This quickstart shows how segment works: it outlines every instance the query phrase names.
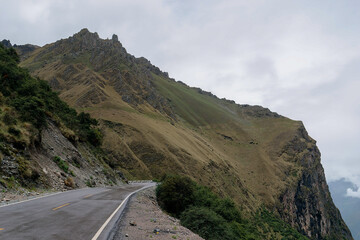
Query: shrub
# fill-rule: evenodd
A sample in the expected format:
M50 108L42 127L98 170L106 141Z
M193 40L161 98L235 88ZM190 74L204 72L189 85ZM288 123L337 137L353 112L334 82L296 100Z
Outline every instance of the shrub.
M20 130L17 129L13 127L9 127L8 132L13 135L17 137L20 136L21 133Z
M195 197L194 193L195 189L195 183L187 177L175 176L167 176L165 180L157 187L156 195L160 206L165 210L171 214L175 216L179 217L181 213L189 206L194 203Z
M71 177L67 177L64 181L64 184L69 187L74 188L75 188L75 184L73 179Z
M182 213L180 219L182 225L197 233L202 237L208 240L212 240L225 239L231 240L238 239L227 224L226 220L215 212L210 209L203 207L190 207Z
M227 198L223 199L217 199L217 201L215 201L215 204L212 209L218 214L223 217L223 218L229 222L234 221L240 222L242 221L240 212L236 207L234 203L231 199Z
M92 145L96 146L100 146L102 142L103 136L99 129L92 128L87 131L87 139Z
M3 117L3 120L6 125L10 126L16 124L16 122L17 122L15 117L8 112L6 112Z
M53 159L53 160L57 165L60 169L62 169L65 173L69 173L69 167L68 163L63 160L58 156L55 156Z
M307 239L299 233L288 224L264 208L258 211L256 215L247 219L243 219L240 211L231 199L219 197L208 188L197 184L186 177L174 176L167 176L162 179L161 184L157 186L156 193L158 202L161 207L168 212L180 218L182 224L206 239L245 239L249 240L262 239L278 239L281 235L282 239ZM275 232L277 236L271 236Z

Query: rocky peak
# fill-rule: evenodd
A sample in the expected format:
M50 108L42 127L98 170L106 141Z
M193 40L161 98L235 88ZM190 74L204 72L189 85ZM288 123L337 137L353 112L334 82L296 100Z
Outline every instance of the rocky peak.
M116 34L113 34L112 37L112 41L115 42L119 42L118 37Z
M1 41L1 44L6 48L11 48L12 46L11 42L9 41L11 40L7 40L5 39Z
M36 49L40 47L32 44L18 45L14 44L13 46L10 41L5 39L1 41L1 44L6 48L11 48L13 47L17 52L20 56L22 61L28 57L26 55L30 53Z
M81 29L78 33L74 34L75 37L76 35L81 37L94 35L95 36L98 38L100 37L98 35L95 31L94 33L90 32L87 28L85 28Z
M79 32L73 35L72 39L71 37L70 39L81 42L81 47L87 49L96 47L98 42L100 39L98 33L94 32L95 33L91 33L86 27Z

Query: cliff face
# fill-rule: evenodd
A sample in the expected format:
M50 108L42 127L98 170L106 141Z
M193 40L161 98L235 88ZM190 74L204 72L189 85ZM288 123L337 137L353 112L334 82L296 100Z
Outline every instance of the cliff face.
M299 175L299 180L291 187L286 190L279 198L280 204L279 210L281 217L295 227L302 233L312 239L352 239L350 232L345 223L342 219L339 211L335 206L332 200L325 177L324 170L320 162L320 153L314 141L308 135L304 127L301 127L291 142L284 148L283 153L289 161L294 161L303 168Z
M96 34L84 29L73 36L42 47L23 55L22 66L27 67L33 74L49 82L53 89L59 91L60 97L76 109L86 111L99 120L104 139L102 147L107 155L110 166L124 173L127 178L159 178L165 173L174 173L189 176L202 184L207 185L222 196L232 198L243 210L244 214L253 214L258 209L264 206L275 211L286 221L305 235L314 239L353 239L331 199L320 160L320 154L314 141L308 136L302 123L288 119L259 106L239 105L232 101L218 98L212 94L197 88L192 88L171 78L144 58L137 58L127 53L115 35L110 39L103 40Z

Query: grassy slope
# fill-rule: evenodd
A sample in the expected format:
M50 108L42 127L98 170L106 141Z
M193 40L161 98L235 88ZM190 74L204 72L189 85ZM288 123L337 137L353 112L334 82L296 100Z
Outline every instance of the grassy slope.
M94 71L86 54L81 58L70 61L65 60L59 55L48 54L42 55L42 51L46 52L54 45L48 45L35 51L22 65L31 69L32 73L50 82L55 77L63 87L60 92L60 97L78 110L82 110L90 113L92 117L100 119L104 140L103 147L108 155L113 167L118 168L129 178L159 178L165 173L174 173L187 175L201 183L208 186L223 196L229 196L242 206L246 210L255 210L264 204L272 208L276 203L279 195L287 185L292 184L297 178L297 172L301 169L294 164L286 161L279 156L280 151L296 134L301 123L285 118L261 117L252 117L237 105L200 93L196 90L158 75L152 74L154 84L158 92L163 96L168 99L180 121L172 125L168 117L156 110L146 103L134 106L123 101L121 97L101 74ZM87 93L92 86L104 92L106 98L98 103L89 103L85 106L77 105L79 99ZM63 74L69 66L76 72L66 79ZM224 139L224 135L232 139Z
M61 90L60 97L79 110L84 110L90 113L93 117L122 124L121 127L109 127L105 124L101 125L105 134L104 146L113 158L114 164L126 173L128 177L157 177L166 172L179 172L193 177L204 184L212 186L216 190L232 197L239 202L260 202L254 199L261 199L273 204L279 192L288 181L284 175L285 170L295 167L290 164L279 159L274 162L270 155L279 150L288 140L292 138L300 124L285 118L252 118L245 114L235 105L198 92L194 89L152 73L155 86L161 95L170 100L174 110L181 121L174 125L170 124L167 118L147 104L140 105L135 108L122 100L120 95L109 85L108 80L92 70L89 60L89 54L85 54L74 60L65 59L48 52L53 43L35 51L22 65L30 68L36 75L49 81L55 77L60 83L67 86ZM89 90L89 79L96 79L90 83L102 90L108 98L97 104L90 104L86 107L77 107L77 100ZM65 71L70 65L76 72L71 79L64 79L58 74ZM156 152L158 157L152 160L145 151ZM223 135L230 136L233 140L224 140ZM249 144L252 140L259 144ZM100 87L101 83L106 87Z
M153 74L155 81L156 86L162 96L170 99L176 113L186 122L194 126L204 126L212 124L228 122L236 120L236 115L218 105L217 100L218 99L197 93L195 89L190 88L184 85L178 83Z
M285 118L258 118L244 117L241 111L237 111L237 106L207 95L198 93L197 90L167 79L160 77L156 77L155 83L158 89L166 98L170 99L176 113L187 123L194 127L199 127L202 136L205 138L208 145L213 146L213 148L218 155L217 164L230 165L242 183L254 194L261 197L264 202L274 204L276 200L276 195L279 194L285 185L290 183L295 179L285 177L284 172L293 171L297 171L298 167L281 159L276 157L276 152L281 150L282 146L292 139L301 123ZM230 137L234 140L224 140L221 135L225 135ZM231 193L232 187L224 185ZM258 144L248 144L252 141ZM212 181L212 179L207 179L207 183ZM209 161L214 160L209 157Z
M299 132L304 129L300 122L277 116L260 107L239 106L228 101L218 99L202 91L171 80L145 59L136 59L127 53L118 41L99 39L98 35L84 29L72 37L37 49L27 56L23 56L22 66L28 68L32 74L46 80L60 93L60 97L77 110L88 112L93 117L99 119L104 137L103 147L108 157L109 165L113 168L121 170L127 178L159 178L165 173L173 173L190 176L198 182L211 188L223 196L229 196L244 209L253 212L265 205L271 210L275 209L280 195L290 185L292 190L304 171L294 160L302 158L307 150L289 149L289 142L296 137L302 142L315 146L315 142L307 142ZM171 117L174 112L178 120L174 122ZM291 152L289 154L282 152L285 148Z

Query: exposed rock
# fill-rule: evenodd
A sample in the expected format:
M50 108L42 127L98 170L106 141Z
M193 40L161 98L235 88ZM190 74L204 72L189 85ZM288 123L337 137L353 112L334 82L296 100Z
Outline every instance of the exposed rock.
M75 85L82 83L86 86L95 83L102 87L106 85L102 82L101 77L108 80L111 85L121 96L124 101L135 107L140 104L147 103L156 109L174 119L176 118L168 101L158 93L154 87L152 74L158 75L167 78L168 74L162 71L157 67L153 65L146 58L137 58L127 53L118 40L117 35L113 35L111 40L106 40L100 39L97 33L91 33L86 27L78 33L67 39L60 40L54 43L49 45L35 57L35 60L45 65L38 65L44 67L59 61L63 63L69 63L65 69L56 67L52 70L52 74L44 74L42 77L49 81L51 86L58 90L70 89ZM89 106L89 104L98 104L106 99L106 93L97 91L92 88L78 97L75 101L79 107ZM81 77L80 73L87 69L80 70L81 67L90 68L96 72L95 75L89 72ZM76 66L72 63L78 63ZM62 80L60 85L59 79Z
M33 45L32 44L18 45L14 44L16 45L13 46L21 57L21 60L23 60L27 58L30 53L39 48L39 46Z
M294 139L286 148L285 153L289 154L288 158L293 161L297 162L303 169L300 176L294 186L287 189L280 197L281 206L279 211L283 219L290 223L302 233L312 239L352 239L351 234L341 216L340 212L335 206L333 202L327 185L323 168L320 162L320 153L313 140L308 135L304 127L300 127L298 133Z
M116 34L113 34L112 39L113 42L119 42L118 37Z
M76 141L76 146L65 137L54 122L48 121L48 126L41 133L40 142L28 149L20 150L12 147L11 144L0 142L1 146L0 151L0 178L6 182L0 181L0 185L6 188L8 184L21 184L27 186L36 186L40 188L51 188L59 190L76 188L77 187L85 187L88 181L93 186L103 186L106 184L121 184L120 171L115 172L107 165L103 161L98 159L86 145ZM67 173L53 160L55 157L60 158L68 167ZM97 170L97 178L92 177Z
M3 156L1 160L0 158L0 167L1 171L9 176L17 176L19 172L18 167L19 169L19 166L16 160L16 157L12 156Z

